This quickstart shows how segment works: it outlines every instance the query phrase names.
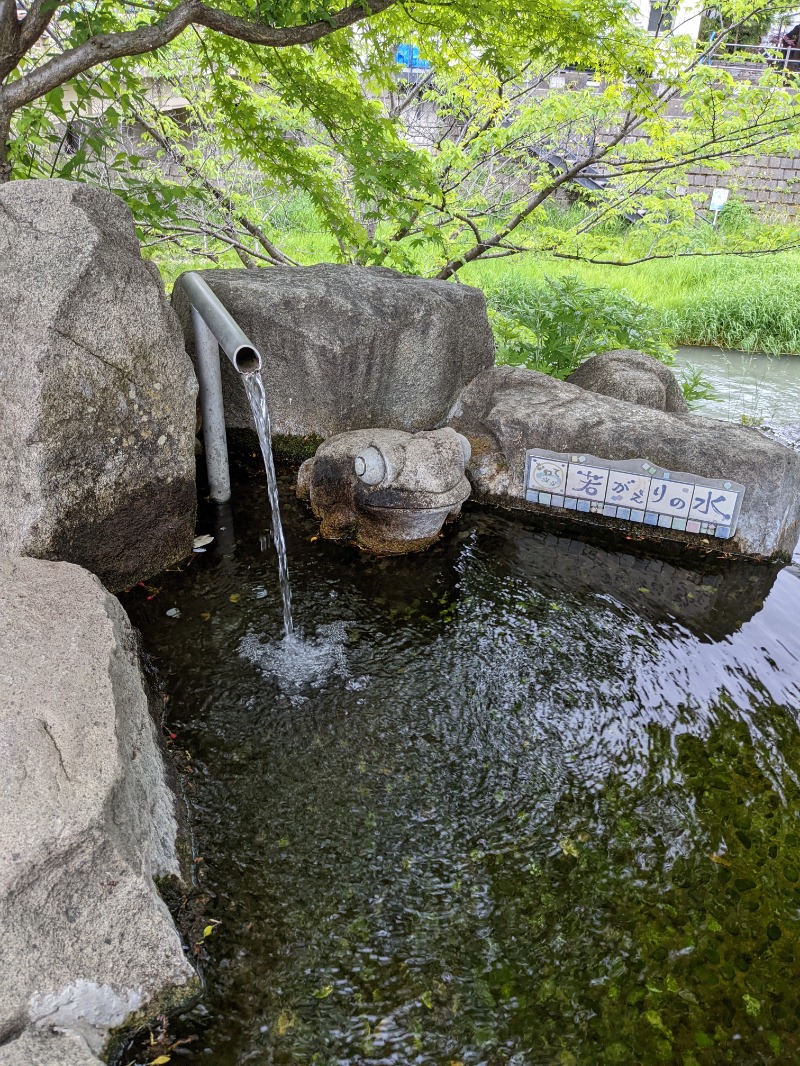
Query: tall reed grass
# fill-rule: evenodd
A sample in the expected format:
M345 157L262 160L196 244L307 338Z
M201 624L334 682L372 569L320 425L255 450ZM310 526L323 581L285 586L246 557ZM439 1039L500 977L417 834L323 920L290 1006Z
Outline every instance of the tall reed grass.
M530 256L472 265L462 279L489 292L502 286L505 277L513 276L515 286L540 290L547 280L573 274L594 288L623 293L655 312L666 339L674 345L708 345L773 354L800 354L800 254L787 252L771 256L688 258L654 261L629 267L612 267L574 263Z

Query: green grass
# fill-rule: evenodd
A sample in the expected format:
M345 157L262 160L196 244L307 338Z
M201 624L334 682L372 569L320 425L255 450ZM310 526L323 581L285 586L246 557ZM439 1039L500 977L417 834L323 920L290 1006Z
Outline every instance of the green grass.
M800 252L787 252L773 255L685 257L652 261L626 267L587 264L530 254L470 264L457 275L462 282L483 288L489 299L512 290L519 304L541 303L549 283L571 277L598 292L598 306L614 307L619 296L627 297L641 307L649 332L655 331L666 345L708 345L774 354L800 354ZM336 260L338 253L333 237L322 226L309 200L298 194L279 205L270 217L270 234L285 253L303 264ZM242 266L234 252L222 252L215 263L203 257L180 256L161 245L151 253L169 289L183 270ZM641 255L641 236L634 227L621 235L620 255ZM718 248L721 233L706 227L698 231L697 243L707 251ZM424 246L414 252L418 272L430 275L435 269ZM756 225L744 209L730 219L725 229ZM570 211L559 210L550 221L570 223Z
M694 258L660 260L629 267L611 267L527 256L474 264L462 271L462 280L491 292L502 288L508 278L513 277L515 285L541 289L548 279L576 275L589 286L621 292L656 311L668 340L675 345L710 345L776 354L800 354L800 254L787 252L770 256Z

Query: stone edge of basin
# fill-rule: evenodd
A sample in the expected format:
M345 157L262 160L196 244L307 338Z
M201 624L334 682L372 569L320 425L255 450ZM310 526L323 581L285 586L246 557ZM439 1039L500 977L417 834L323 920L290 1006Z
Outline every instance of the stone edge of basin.
M280 457L309 458L323 440L342 432L379 427L415 432L440 428L465 385L494 362L494 341L483 292L474 287L403 274L386 268L320 263L312 266L198 271L263 356L261 374L270 406L275 454ZM222 380L226 423L229 433L249 436L250 414L244 391L233 369L223 359ZM181 324L189 357L196 360L188 297L179 276L172 290L172 305Z
M0 555L0 745L6 770L0 779L0 986L0 1064L92 1062L116 1052L124 1039L155 1017L189 1004L200 992L200 983L155 883L185 882L178 827L184 818L152 715L152 695L142 671L135 634L121 605L92 574L75 564Z
M170 305L157 267L142 257L131 210L120 198L105 190L60 179L30 179L0 185L0 258L4 299L0 308L0 544L6 553L74 562L98 574L108 588L123 589L190 554L196 511L194 443L197 385L178 321Z

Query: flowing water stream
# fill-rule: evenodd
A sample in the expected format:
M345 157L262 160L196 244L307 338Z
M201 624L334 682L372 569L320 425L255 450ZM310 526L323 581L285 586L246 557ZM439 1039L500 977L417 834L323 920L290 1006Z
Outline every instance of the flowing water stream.
M291 604L291 590L287 555L282 525L276 473L272 449L271 426L266 395L260 373L256 372L242 376L242 380L251 410L258 437L265 468L271 516L271 533L278 560L279 583L283 613L283 625L285 636L289 637L294 632Z
M531 519L468 506L460 522L427 553L383 560L317 538L317 524L282 480L283 516L295 594L295 634L282 640L283 605L271 551L264 551L265 519L259 483L234 485L232 520L201 511L199 528L217 537L186 569L162 575L157 594L136 588L124 600L166 685L169 729L191 766L184 779L193 821L199 901L212 934L194 937L206 984L202 1002L172 1027L172 1062L323 1066L554 1066L796 1063L800 1052L800 568L739 565L693 568L543 529ZM124 1061L150 1062L153 1053L144 1045Z

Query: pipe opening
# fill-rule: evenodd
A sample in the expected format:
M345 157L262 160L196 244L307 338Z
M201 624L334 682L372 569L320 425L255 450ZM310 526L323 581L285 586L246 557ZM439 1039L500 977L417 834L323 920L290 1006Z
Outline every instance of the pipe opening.
M249 346L243 345L236 350L233 357L233 361L236 368L240 374L245 375L260 371L262 363L260 353L254 348Z

